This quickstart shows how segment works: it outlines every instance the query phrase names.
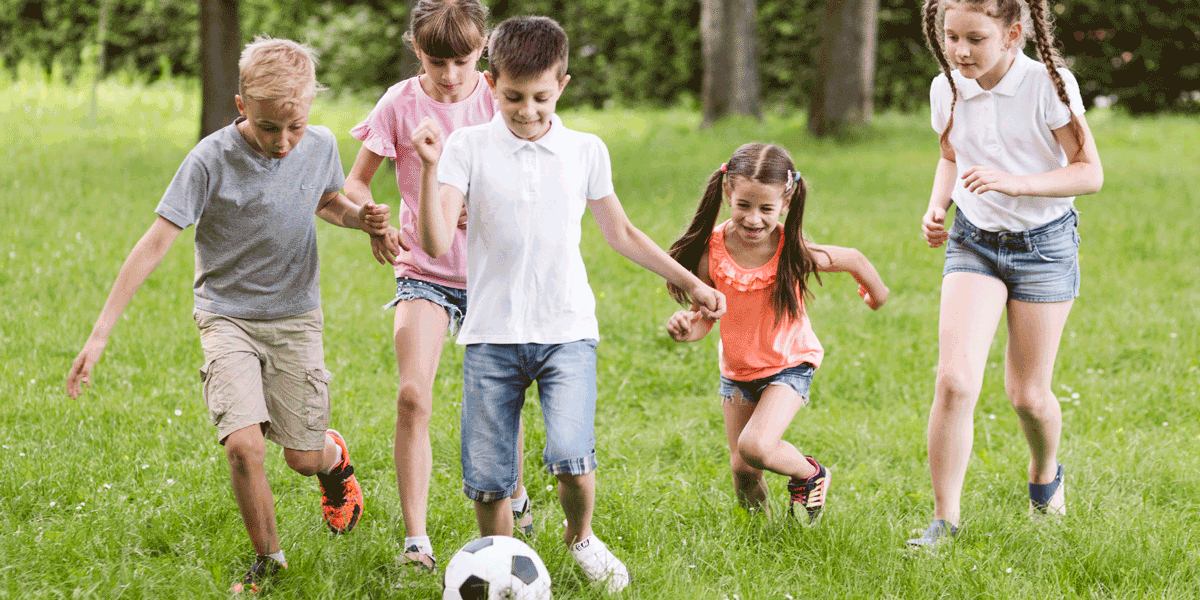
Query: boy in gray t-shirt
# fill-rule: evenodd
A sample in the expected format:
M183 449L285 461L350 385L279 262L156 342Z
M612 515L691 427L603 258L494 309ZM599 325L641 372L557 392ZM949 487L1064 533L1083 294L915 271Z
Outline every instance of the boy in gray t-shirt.
M321 483L323 516L333 532L350 532L361 515L363 500L342 435L328 427L330 415L328 384L331 377L324 362L314 214L333 224L381 236L388 232L390 211L386 205L356 205L339 192L345 180L334 136L327 128L306 123L317 88L314 54L306 47L288 40L260 38L246 47L241 57L239 94L235 98L242 118L200 141L183 162L156 210L158 217L128 256L93 330L67 377L67 393L74 399L81 394L117 320L136 291L160 262L182 229L195 224L195 315L205 356L201 373L205 401L230 465L234 494L257 557L245 576L233 585L232 592L256 592L263 581L287 563L276 532L273 497L264 469L265 439L281 444L288 467L305 476L316 475Z

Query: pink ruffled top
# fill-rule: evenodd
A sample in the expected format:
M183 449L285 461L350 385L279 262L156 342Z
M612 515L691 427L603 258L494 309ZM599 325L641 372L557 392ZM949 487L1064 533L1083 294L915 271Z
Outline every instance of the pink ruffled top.
M720 321L721 347L719 353L720 371L723 376L736 381L749 381L771 376L785 369L807 362L818 368L825 352L812 329L802 299L799 319L784 318L776 327L772 295L784 240L782 234L775 254L763 265L752 270L739 265L729 254L725 242L726 221L715 227L709 245L709 274L717 290L727 297L727 311Z

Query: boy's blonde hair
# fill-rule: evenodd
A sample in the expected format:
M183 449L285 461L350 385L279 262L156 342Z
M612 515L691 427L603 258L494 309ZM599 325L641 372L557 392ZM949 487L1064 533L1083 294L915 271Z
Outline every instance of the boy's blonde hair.
M260 35L245 47L239 59L239 94L244 98L260 100L286 99L309 100L325 88L316 81L317 52L309 46L290 40Z

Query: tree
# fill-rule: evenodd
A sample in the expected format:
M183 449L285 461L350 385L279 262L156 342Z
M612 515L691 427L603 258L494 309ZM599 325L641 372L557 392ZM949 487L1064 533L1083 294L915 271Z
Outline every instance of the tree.
M841 133L847 125L860 125L869 123L873 109L873 96L879 0L827 0L825 6L825 22L829 24L824 30L818 53L815 86L809 106L808 130L817 137Z
M239 0L200 0L200 53L202 97L200 138L204 137L229 124L239 115L233 97L238 93L239 75L238 64L241 48L241 38L238 8Z
M757 0L702 0L700 25L704 74L702 93L703 115L702 127L707 128L714 122L730 114L745 115L760 119L760 76L757 55Z

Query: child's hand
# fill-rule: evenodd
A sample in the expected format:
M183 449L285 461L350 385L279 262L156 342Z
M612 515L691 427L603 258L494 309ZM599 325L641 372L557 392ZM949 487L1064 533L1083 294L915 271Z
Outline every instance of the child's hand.
M922 220L922 231L927 244L932 248L937 248L946 242L949 235L945 228L944 224L946 216L946 209L938 207L930 207Z
M722 293L705 284L701 283L688 292L695 304L698 305L701 315L705 318L714 321L723 316L726 311L726 299Z
M409 249L403 243L400 238L399 232L395 227L389 226L382 235L371 235L370 240L373 253L377 261L381 264L396 264L401 249L408 251Z
M90 387L90 373L104 351L107 340L97 341L89 338L83 349L73 362L66 381L66 389L68 396L74 399L78 398L82 392L84 387Z
M692 332L695 325L702 317L700 311L679 310L670 317L667 323L666 327L669 334L674 340L680 342L687 341Z
M882 291L870 292L865 285L860 284L858 288L858 293L872 310L877 310L883 306L886 302L890 292L886 286L883 286Z
M459 217L458 224L458 228L462 230L466 230L467 226L467 212L466 205L464 202L462 210Z
M429 117L424 117L412 134L411 140L416 151L425 165L435 165L439 160L442 148L442 133L439 125Z
M379 236L384 235L390 226L390 207L385 204L376 204L371 201L367 201L367 203L359 207L357 216L361 224L361 229L365 232L373 236Z
M975 166L963 173L963 181L965 186L969 191L979 194L990 191L994 191L1011 196L1019 196L1024 195L1024 178L990 167Z

